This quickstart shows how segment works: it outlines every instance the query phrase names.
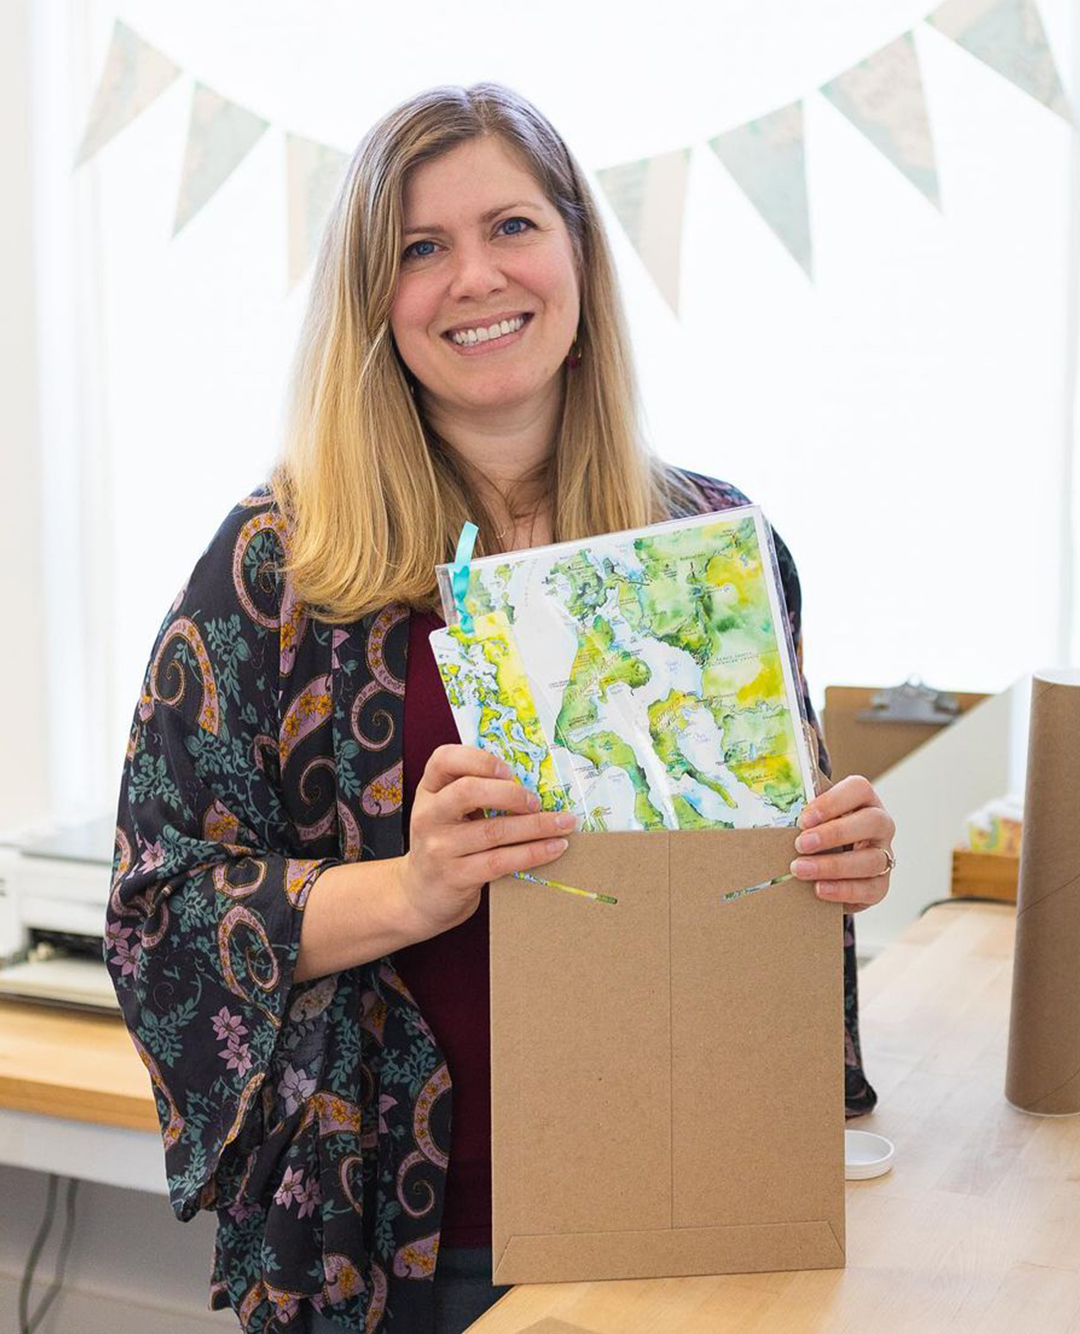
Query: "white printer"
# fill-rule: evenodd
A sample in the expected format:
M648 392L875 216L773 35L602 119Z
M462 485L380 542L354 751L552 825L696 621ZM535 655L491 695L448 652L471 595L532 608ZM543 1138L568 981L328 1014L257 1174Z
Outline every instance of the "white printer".
M119 1005L101 953L110 885L115 819L104 816L88 822L0 837L0 997L117 1013Z

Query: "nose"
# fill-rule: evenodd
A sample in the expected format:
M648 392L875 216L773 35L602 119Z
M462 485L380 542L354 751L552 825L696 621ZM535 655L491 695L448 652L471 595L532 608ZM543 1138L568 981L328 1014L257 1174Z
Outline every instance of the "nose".
M506 282L497 256L484 240L468 240L457 244L451 256L449 294L454 300L482 298L505 288Z

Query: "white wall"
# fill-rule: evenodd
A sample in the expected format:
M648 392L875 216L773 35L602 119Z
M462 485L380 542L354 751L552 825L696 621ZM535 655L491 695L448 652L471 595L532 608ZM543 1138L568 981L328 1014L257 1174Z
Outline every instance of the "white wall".
M3 629L0 657L0 698L3 702L3 762L0 766L0 826L33 821L45 812L49 804L44 671L44 626L38 516L39 512L37 314L32 256L34 223L30 139L31 68L28 59L28 2L0 5L0 178L11 185L0 213L0 290L3 294L3 316L0 320L0 402L3 406L0 457L0 601Z
M94 183L100 238L105 424L98 447L109 518L95 538L108 665L98 693L110 765L89 765L86 783L96 791L118 764L146 654L162 614L226 508L264 473L276 450L282 390L306 292L285 292L282 133L287 127L350 150L368 123L399 98L430 83L497 77L531 95L562 131L587 169L694 144L685 226L681 321L674 318L608 211L641 371L651 441L665 457L729 477L765 507L800 563L806 602L806 668L817 697L828 683L897 681L914 672L945 688L997 690L1034 665L1060 658L1061 468L1065 423L1069 131L1065 123L924 24L915 31L935 138L944 214L938 212L812 89L923 18L926 3L835 0L809 7L778 0L704 8L685 0L668 6L661 25L646 6L624 10L616 33L605 12L558 0L540 12L514 11L515 41L496 23L467 26L432 5L394 13L333 3L306 17L285 4L127 5L124 18L194 75L273 121L273 127L203 212L174 240L170 233L190 104L191 76L178 82L83 171ZM708 136L805 93L816 283L809 283L704 145ZM1072 36L1068 0L1040 4L1064 72ZM89 69L104 61L113 8L89 4Z

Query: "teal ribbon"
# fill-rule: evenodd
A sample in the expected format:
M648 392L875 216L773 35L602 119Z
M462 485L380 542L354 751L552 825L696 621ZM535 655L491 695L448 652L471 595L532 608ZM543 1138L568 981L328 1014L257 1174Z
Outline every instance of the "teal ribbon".
M469 635L473 632L473 620L466 608L465 601L469 584L469 565L478 531L477 525L467 521L463 526L459 537L454 560L450 567L451 586L462 629Z

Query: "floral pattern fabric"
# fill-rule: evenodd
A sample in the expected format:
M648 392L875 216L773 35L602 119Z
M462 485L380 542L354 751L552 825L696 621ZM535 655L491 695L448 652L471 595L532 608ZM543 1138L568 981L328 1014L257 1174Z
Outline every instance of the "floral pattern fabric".
M302 1330L308 1304L349 1330L419 1334L429 1329L450 1133L451 1081L444 1057L390 956L319 980L293 981L303 910L316 876L331 865L402 855L402 736L409 609L395 604L340 628L308 616L279 570L288 534L265 486L234 507L200 558L157 633L134 716L123 769L104 953L125 1021L149 1074L159 1112L171 1204L182 1222L209 1208L218 1216L209 1306L234 1309L246 1334ZM862 1073L858 1044L853 922L844 918L848 1114L870 1110L876 1098ZM802 662L798 574L784 544L776 540L792 635ZM747 502L734 487L689 473L700 491L702 512Z

